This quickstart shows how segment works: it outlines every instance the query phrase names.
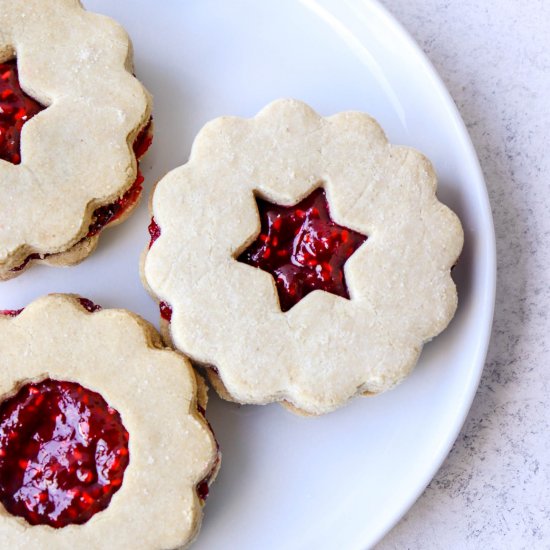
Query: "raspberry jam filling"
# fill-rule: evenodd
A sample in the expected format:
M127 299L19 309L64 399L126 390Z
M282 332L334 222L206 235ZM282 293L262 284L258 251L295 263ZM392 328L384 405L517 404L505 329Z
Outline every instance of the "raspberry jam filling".
M17 393L0 404L0 500L9 513L23 518L32 525L42 524L57 528L72 524L82 524L107 507L114 493L121 487L125 470L129 462L128 440L129 436L122 423L119 413L108 405L101 395L72 382L47 379L41 382L25 384Z
M25 123L38 113L47 108L26 94L22 89L19 81L17 63L15 59L0 64L0 158L15 165L20 164L21 160L20 141L22 129Z
M152 246L160 236L161 234L161 230L160 228L153 217L152 216L148 229L150 235L150 239L149 248L149 250Z
M115 202L97 208L93 213L92 218L92 222L89 227L87 235L83 238L89 238L95 236L107 225L118 219L139 200L143 187L144 179L139 169L139 161L138 164L138 174L136 179L132 186ZM147 152L153 140L152 129L152 117L147 124L140 132L134 141L133 148L137 161ZM45 254L33 253L26 257L22 264L9 271L16 272L22 271L32 260L39 260L47 258L51 254Z
M9 317L17 317L23 310L24 309L20 309L16 310L0 310L0 315L6 316Z
M315 290L322 290L349 299L343 268L347 260L366 240L367 236L336 224L331 218L325 191L320 187L294 206L283 206L271 203L263 199L256 199L261 222L261 228L259 236L247 249L238 256L238 261L266 271L274 277L282 311L287 312L304 297Z
M161 230L153 217L148 227L148 230L150 235L149 250L155 242L161 235ZM169 323L171 322L173 312L171 307L168 303L164 301L159 301L159 309L161 318Z
M219 443L216 438L213 431L212 427L207 419L205 410L202 406L198 405L197 409L204 419L214 438L216 445L216 450L217 454L216 459L209 473L197 484L196 488L197 494L202 501L204 502L207 498L209 494L209 488L221 460L220 449Z
M141 159L146 153L150 147L152 143L153 139L152 116L145 126L141 130L135 139L133 145L133 149L135 156L137 160Z
M101 306L96 304L89 299L80 297L78 300L82 307L88 311L88 312L93 313L101 310L102 308ZM15 310L0 310L0 315L11 317L16 317L25 309L23 308Z
M138 169L138 175L136 180L132 186L115 202L98 208L95 210L92 217L93 221L90 226L86 238L92 237L96 235L108 224L118 219L133 205L138 201L143 189L142 186L144 179L140 171Z
M169 323L171 322L173 312L171 306L167 303L163 301L161 301L160 303L159 301L159 306L160 314L161 318Z
M93 313L101 310L102 308L101 306L96 304L90 300L86 298L78 298L78 300L83 308L87 310L88 312Z

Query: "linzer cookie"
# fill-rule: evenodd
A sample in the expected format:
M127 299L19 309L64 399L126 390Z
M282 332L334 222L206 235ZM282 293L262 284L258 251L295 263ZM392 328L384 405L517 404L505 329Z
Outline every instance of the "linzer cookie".
M379 125L368 115L349 111L324 119L300 101L282 100L272 103L251 120L224 116L205 125L194 142L189 162L161 179L152 198L151 244L143 259L143 281L162 306L164 324L174 345L203 367L221 396L242 403L262 404L277 401L305 414L321 414L337 408L356 395L379 393L397 385L414 367L424 343L442 331L453 317L458 301L450 271L462 248L463 234L458 217L435 197L436 177L429 161L414 149L389 144Z
M1 0L0 5L0 207L0 279L8 279L21 273L35 261L58 265L71 265L79 262L94 250L101 230L123 220L138 203L143 180L136 161L145 153L152 140L151 97L133 74L132 47L127 34L115 21L103 16L86 12L77 0Z
M173 351L163 348L159 334L141 318L125 310L103 310L88 300L71 295L51 295L37 300L22 310L0 312L0 355L3 359L0 374L0 538L3 548L83 549L98 548L169 549L182 548L194 538L200 525L202 505L219 466L219 455L214 437L204 417L205 389L185 358Z

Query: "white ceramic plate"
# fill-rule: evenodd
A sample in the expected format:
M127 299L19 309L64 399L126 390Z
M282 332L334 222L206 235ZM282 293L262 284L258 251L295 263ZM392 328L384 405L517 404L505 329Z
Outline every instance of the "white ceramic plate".
M454 104L428 61L405 32L375 1L313 0L162 0L85 0L86 7L112 16L125 26L134 40L137 73L155 96L155 145L143 164L148 190L154 181L186 160L195 134L206 121L221 114L251 116L276 97L302 98L324 115L351 109L367 111L378 119L393 142L417 147L432 158L440 178L439 197L458 213L465 227L466 245L459 265L453 273L459 287L460 309L448 330L425 348L415 372L397 389L376 398L358 399L345 409L321 418L298 418L277 405L237 407L212 397L208 413L223 450L222 470L208 500L203 528L195 549L365 549L380 539L408 509L434 475L455 440L472 401L483 365L491 327L495 285L495 247L491 215L484 183L472 145ZM146 199L136 214L121 226L105 232L96 253L77 268L59 269L36 266L18 278L0 285L0 308L20 308L39 295L53 291L77 292L107 307L128 307L157 324L157 309L140 285L137 260L148 237Z

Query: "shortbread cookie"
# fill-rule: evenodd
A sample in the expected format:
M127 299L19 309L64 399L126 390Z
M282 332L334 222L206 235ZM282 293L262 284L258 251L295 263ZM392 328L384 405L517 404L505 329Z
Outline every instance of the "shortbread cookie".
M212 431L204 417L205 391L186 359L176 352L162 347L160 336L151 325L126 310L103 310L88 300L71 295L50 295L37 300L22 310L0 312L0 355L3 359L0 374L0 537L2 548L65 549L85 550L96 548L159 550L181 548L194 538L199 529L202 505L219 466L220 457Z
M102 229L122 221L136 205L141 194L143 178L140 174L137 161L146 151L152 140L151 97L133 74L132 47L126 32L112 19L85 11L78 0L0 0L0 177L0 280L15 277L37 260L56 265L73 265L92 253Z
M321 414L337 408L356 395L379 393L397 385L414 367L423 345L446 327L457 307L457 293L449 272L462 249L463 233L457 216L435 198L436 177L429 161L415 150L389 144L379 125L368 115L351 111L324 119L300 101L282 100L272 103L251 120L224 116L205 125L194 142L189 162L160 180L152 199L151 247L143 257L142 276L153 296L164 304L164 319L170 317L169 332L174 345L204 367L221 396L242 403L264 404L278 400L305 414Z

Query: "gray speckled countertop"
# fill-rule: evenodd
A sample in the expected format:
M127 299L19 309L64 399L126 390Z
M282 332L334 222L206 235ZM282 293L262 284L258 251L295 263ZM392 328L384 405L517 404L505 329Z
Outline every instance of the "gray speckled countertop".
M408 514L379 545L377 549L527 549L550 548L550 138L550 4L549 0L382 0L385 5L418 41L444 80L469 129L485 175L494 214L499 269L493 337L483 378L468 418L459 437L440 471Z

